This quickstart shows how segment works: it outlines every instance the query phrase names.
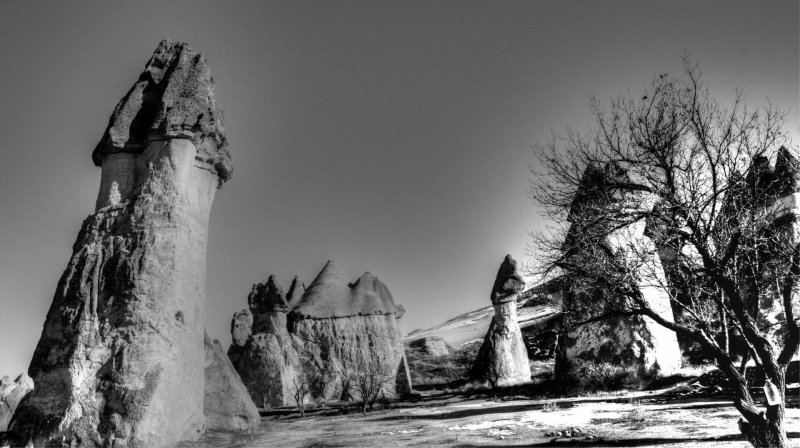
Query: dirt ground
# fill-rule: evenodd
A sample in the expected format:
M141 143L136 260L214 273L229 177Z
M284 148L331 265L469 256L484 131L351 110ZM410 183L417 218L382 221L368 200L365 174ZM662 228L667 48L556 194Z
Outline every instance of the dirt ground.
M576 398L533 400L517 397L495 400L483 397L445 394L424 397L414 402L398 402L393 409L376 410L365 417L358 412L343 413L336 411L309 413L303 419L296 413L283 412L265 415L260 428L247 434L209 433L202 441L182 444L182 448L231 447L440 447L478 447L501 446L511 447L562 446L695 447L748 447L739 435L737 424L740 415L725 396L683 397L657 391L635 393L597 398ZM787 428L794 446L800 447L800 390L788 391Z

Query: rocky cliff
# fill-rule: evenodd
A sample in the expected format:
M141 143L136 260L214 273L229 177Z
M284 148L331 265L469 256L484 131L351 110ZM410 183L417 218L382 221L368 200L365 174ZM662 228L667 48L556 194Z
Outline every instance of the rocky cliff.
M3 377L0 381L0 432L5 432L18 406L24 397L28 395L34 388L33 380L25 373L22 373L14 380L7 376Z
M371 372L381 376L391 376L384 388L384 394L389 397L410 391L410 381L397 322L403 308L396 305L387 287L368 272L352 283L330 260L306 290L297 277L293 280L288 304L273 275L265 284L256 285L248 301L252 315L252 334L243 345L243 335L247 334L248 319L244 313L237 313L232 324L233 342L228 352L255 401L266 406L295 406L293 392L297 384L306 383L310 389L309 401L318 403L358 397L351 379L359 372Z
M471 371L470 376L472 380L484 382L488 382L494 386L508 386L527 383L531 381L531 374L528 355L520 327L517 320L517 301L518 295L524 287L524 282L521 276L516 272L516 262L511 256L507 254L500 267L490 295L492 303L495 309L495 313Z
M209 213L216 189L231 177L230 156L221 120L222 115L213 94L214 83L204 57L182 42L162 41L136 83L116 107L104 135L91 156L95 164L103 168L95 212L85 220L73 248L73 254L58 285L28 372L38 387L19 408L12 430L19 439L33 439L36 447L56 443L96 447L114 442L115 446L146 447L171 445L182 439L196 439L203 429L204 343L206 246Z

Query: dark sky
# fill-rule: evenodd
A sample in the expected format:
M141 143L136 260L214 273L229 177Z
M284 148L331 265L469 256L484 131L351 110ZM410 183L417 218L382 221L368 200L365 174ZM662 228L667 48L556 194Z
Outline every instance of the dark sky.
M354 277L368 270L384 281L407 312L401 324L404 332L438 323L455 315L489 304L488 296L497 268L506 252L522 260L528 232L543 226L539 213L526 196L533 145L545 142L569 125L582 129L589 123L587 103L591 94L603 99L629 90L637 94L661 71L679 72L681 53L688 52L701 66L707 82L723 99L738 85L756 105L769 98L779 107L791 110L787 127L798 140L799 7L797 1L756 2L556 1L432 1L104 2L3 2L0 8L0 130L4 144L0 180L0 376L26 370L58 280L68 260L82 220L92 212L101 174L89 158L117 101L128 91L161 38L186 41L205 54L217 82L217 97L224 109L235 169L234 178L216 195L208 243L207 324L210 334L228 344L231 313L245 307L250 285L276 273L285 289L296 273L308 283L330 258Z

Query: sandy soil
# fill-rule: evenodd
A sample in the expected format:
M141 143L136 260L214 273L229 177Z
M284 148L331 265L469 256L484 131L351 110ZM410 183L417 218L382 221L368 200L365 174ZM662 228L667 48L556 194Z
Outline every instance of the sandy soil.
M266 415L260 427L249 434L211 433L201 441L180 445L185 448L230 447L418 447L446 446L475 447L502 446L627 446L636 447L653 446L674 448L681 447L745 447L749 445L741 440L736 423L740 417L728 398L722 397L685 398L661 395L657 392L642 392L613 397L540 400L516 399L496 400L464 396L430 396L416 402L399 402L396 408L371 412L365 417L357 412L346 414L332 412L311 414L301 419L298 414ZM787 426L795 446L800 446L800 398L795 389L787 411Z

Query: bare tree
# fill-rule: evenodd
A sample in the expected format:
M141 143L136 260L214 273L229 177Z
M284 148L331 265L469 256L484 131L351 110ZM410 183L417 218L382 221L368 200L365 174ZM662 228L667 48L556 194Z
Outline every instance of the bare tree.
M534 171L529 196L546 210L554 226L534 236L530 252L539 260L534 271L548 278L561 276L593 299L579 310L567 309L565 318L575 325L620 316L644 316L696 343L713 358L727 378L740 415L739 430L756 447L787 447L784 424L786 367L800 345L800 334L792 303L797 303L800 268L800 242L783 221L795 219L794 212L781 198L788 192L798 191L798 162L784 151L773 173L765 157L786 141L782 113L771 106L749 108L740 90L729 104L722 106L702 83L699 70L684 58L684 77L658 76L642 96L621 96L606 106L595 100L590 103L596 125L587 135L568 130L564 136L536 149L541 163ZM756 403L748 387L744 370L748 357L764 370L768 388L777 394L763 409ZM676 317L674 321L653 309L640 292L644 283L667 288ZM758 305L760 297L776 297L773 309L779 321L778 330L764 314L773 312ZM646 237L619 238L625 229L646 223ZM657 258L668 275L647 274ZM608 241L612 233L618 238L613 244Z
M306 397L309 393L310 389L309 384L310 382L307 376L304 372L301 372L293 378L293 390L292 395L297 406L301 413L301 417L305 417Z
M352 372L348 376L348 380L349 386L353 387L359 392L362 404L362 414L366 415L367 409L372 410L375 402L383 392L385 394L385 389L395 381L396 370L391 368L393 364L386 359L380 359L369 362L364 362L358 371Z

